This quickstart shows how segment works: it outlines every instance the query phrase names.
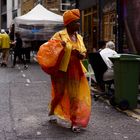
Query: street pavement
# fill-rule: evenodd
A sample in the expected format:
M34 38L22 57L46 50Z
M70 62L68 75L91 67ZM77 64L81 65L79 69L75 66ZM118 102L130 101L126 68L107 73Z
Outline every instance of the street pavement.
M49 113L48 107L50 99L51 83L49 75L45 74L41 69L37 63L33 61L29 66L28 70L24 70L22 65L19 65L14 68L0 68L0 140L86 140L84 139L91 140L140 140L140 119L136 117L129 116L113 107L104 100L100 100L96 101L92 98L92 109L91 116L88 127L77 134L73 133L70 129L68 124L59 120L58 124L52 124L48 122L49 119L47 114Z

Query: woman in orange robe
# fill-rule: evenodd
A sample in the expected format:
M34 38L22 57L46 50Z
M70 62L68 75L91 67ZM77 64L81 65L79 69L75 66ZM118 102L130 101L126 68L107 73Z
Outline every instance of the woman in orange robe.
M49 116L55 115L62 119L66 120L71 122L71 125L72 131L76 132L80 132L80 128L82 127L86 127L89 121L91 110L91 99L89 85L84 73L85 73L85 69L81 62L82 59L85 58L86 54L86 49L83 42L83 38L76 32L79 30L80 23L79 22L80 17L80 13L78 9L72 9L74 10L69 10L64 13L63 16L64 24L66 28L54 34L55 35L51 38L53 39L57 39L62 40L62 44L64 47L65 53L60 64L59 70L56 74L51 76L52 86L52 93L51 108L49 114Z

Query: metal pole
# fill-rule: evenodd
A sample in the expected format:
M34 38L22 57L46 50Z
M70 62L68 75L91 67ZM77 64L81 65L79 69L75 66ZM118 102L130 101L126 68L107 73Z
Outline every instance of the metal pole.
M124 20L123 20L124 18L123 13L123 9L122 0L117 0L117 33L116 42L116 46L118 53L123 53L123 47L124 35L123 37L124 33Z
M79 0L75 0L76 4L76 8L79 8Z
M103 4L102 0L99 0L98 5L98 11L99 21L98 26L99 26L98 30L99 28L98 35L98 40L101 40L102 36L101 38L102 30L102 12Z

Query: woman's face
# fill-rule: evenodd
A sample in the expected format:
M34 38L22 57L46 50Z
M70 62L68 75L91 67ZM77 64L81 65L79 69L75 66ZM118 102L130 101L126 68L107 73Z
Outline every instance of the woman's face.
M73 31L78 31L80 27L80 21L78 20L76 20L74 21L70 23L69 23L67 27L71 29Z

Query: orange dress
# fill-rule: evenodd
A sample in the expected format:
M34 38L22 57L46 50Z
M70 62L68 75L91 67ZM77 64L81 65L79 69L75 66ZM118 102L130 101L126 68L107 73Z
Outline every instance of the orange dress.
M70 55L66 71L62 68L58 71L56 75L51 76L52 86L52 101L55 97L56 101L58 98L59 102L56 108L55 109L54 114L61 118L62 119L69 121L74 125L80 126L82 127L86 127L88 123L90 117L91 109L91 98L89 85L84 73L83 67L80 60L75 55L71 50ZM68 39L67 42L69 41L69 42L72 46L72 48L70 49L76 49L80 51L79 47L81 40L78 39L76 43L71 41L66 33L66 31L62 31L64 32L60 32L63 37L61 39L63 40ZM54 35L53 38L57 38L58 33L57 35ZM85 47L83 50L85 51Z

